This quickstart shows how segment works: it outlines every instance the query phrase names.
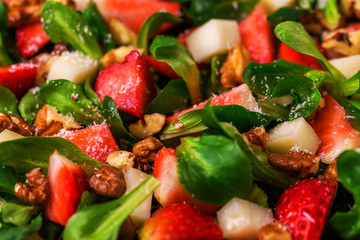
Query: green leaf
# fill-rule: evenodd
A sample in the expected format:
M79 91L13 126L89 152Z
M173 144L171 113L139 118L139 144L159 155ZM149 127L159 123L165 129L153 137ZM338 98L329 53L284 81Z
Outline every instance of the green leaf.
M94 59L100 60L103 55L99 45L94 35L90 32L90 27L85 18L80 14L68 7L56 1L46 1L42 8L41 16L42 22L42 26L47 35L53 43L65 42L69 43L74 48L81 51Z
M3 192L8 194L15 195L14 191L14 187L17 182L19 182L19 181L16 175L15 169L6 165L0 164L0 192Z
M267 17L267 20L274 26L275 26L280 23L286 21L298 21L303 14L307 12L308 11L304 9L296 6L291 8L285 7L283 7L274 12Z
M196 64L191 55L184 45L178 44L178 40L176 38L168 36L157 36L153 41L150 47L150 51L154 58L158 61L162 62L166 62L185 82L188 88L192 104L198 103L202 99L200 85L200 74Z
M182 80L170 80L168 83L156 97L148 106L145 113L155 113L170 114L174 112L175 110L186 107L189 100L189 95L188 90L184 81Z
M92 86L92 82L91 78L88 78L83 84L83 88L85 96L91 101L93 105L99 107L97 108L102 109L103 105L103 104L100 98L94 90Z
M4 223L0 225L0 235L2 240L21 240L30 235L40 230L42 223L42 219L41 215L39 215L31 221L28 225L19 226L11 225L13 224Z
M144 50L144 54L148 55L148 43L152 35L158 31L164 23L173 23L177 24L182 22L182 19L179 18L171 13L167 12L157 12L152 15L146 19L146 20L141 27L141 28L138 35L137 42L137 48L141 48Z
M115 44L114 40L111 34L108 30L105 22L101 16L99 12L95 3L91 2L90 3L83 11L83 14L92 30L91 32L95 34L96 33L97 38L102 42L105 48L106 52L107 52L116 47Z
M16 97L12 91L5 87L0 85L0 97L1 95L0 104L0 113L3 113L17 115L19 116L20 115L18 111L18 101Z
M274 102L272 102L268 100L262 99L257 100L262 112L266 115L277 121L288 121L290 112L288 108Z
M7 15L6 10L2 1L0 1L0 32L2 32L2 30L6 29L7 19Z
M212 58L210 66L211 66L211 72L209 80L204 84L203 89L203 93L205 98L209 98L213 96L215 94L219 94L228 90L222 86L221 81L221 77L220 70L226 58L225 54L220 56L215 56Z
M191 16L196 24L196 25L200 25L204 23L213 18L224 19L234 19L238 21L242 20L251 12L258 2L258 0L199 0L192 0L190 7L190 12Z
M288 21L278 24L275 28L275 33L278 38L287 45L291 48L298 52L317 58L321 63L333 76L336 82L341 82L345 80L344 76L337 68L330 64L326 58L321 54L316 45L311 37L300 23L292 21Z
M72 116L79 122L84 125L90 125L95 123L100 124L105 120L100 111L96 106L94 106L90 100L86 98L81 86L67 80L61 79L57 80L53 80L46 83L40 88L40 95L44 102L56 108L61 113L66 115L68 114Z
M198 138L185 137L181 139L181 144L177 147L178 167L178 175L180 183L191 196L200 201L221 205L224 204L234 197L244 198L248 196L253 187L251 167L246 155L233 140L222 136L213 136L209 135Z
M358 93L359 93L360 83L360 71L355 74L355 75L343 82L336 86L336 91L338 91L341 95L348 96Z
M103 114L106 119L109 126L114 135L129 141L132 142L136 140L137 140L137 138L131 135L127 130L124 125L119 113L116 105L114 101L111 97L107 96L106 96L103 103Z
M337 4L337 0L327 0L327 3L323 11L325 18L330 25L331 26L336 26L338 25L341 18L341 16L339 12Z
M28 224L28 223L32 218L40 212L41 208L41 207L35 205L31 206L27 206L11 203L10 202L6 204L1 208L1 216L2 222L6 223L10 223L17 226L22 226Z
M35 122L38 111L45 105L44 101L41 98L39 92L34 93L34 92L29 91L20 101L19 106L19 111L21 115L21 117L25 119L27 123L32 124L36 123Z
M120 228L125 219L160 185L160 182L151 176L150 176L137 187L126 195L118 199L103 203L91 205L76 212L69 220L64 231L64 240L97 240L114 239L114 236L117 236Z
M44 172L47 172L49 157L55 150L83 168L90 177L93 174L95 169L104 166L104 164L91 158L82 151L75 145L73 143L62 138L54 137L25 137L19 139L3 142L0 143L0 163L13 167L16 171L17 175L25 177L25 174L36 168L42 168Z

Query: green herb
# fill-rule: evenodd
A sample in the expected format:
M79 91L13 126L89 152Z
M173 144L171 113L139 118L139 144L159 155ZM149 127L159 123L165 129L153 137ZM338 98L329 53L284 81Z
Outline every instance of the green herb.
M155 113L170 114L174 112L175 110L186 107L189 100L189 95L188 90L184 81L182 80L170 80L168 83L156 97L148 106L145 113Z
M178 44L178 40L176 38L168 36L157 36L153 41L150 47L150 51L154 58L158 61L163 62L165 61L185 82L188 88L190 95L191 100L193 104L198 103L202 99L201 95L200 82L200 74L196 64L191 55L184 45Z
M0 104L0 113L3 113L16 115L20 115L18 111L18 101L16 97L12 91L5 87L0 85L0 97L1 95Z
M298 0L298 3L300 7L307 10L312 11L314 3L315 3L315 0Z
M34 93L30 91L20 100L19 107L19 111L21 115L21 117L25 119L27 123L32 124L36 123L35 122L36 118L38 112L45 104L41 98L39 92Z
M0 167L0 192L6 193L11 195L15 195L14 191L14 187L17 182L19 182L17 177L16 174L15 169L6 165L1 164Z
M0 32L1 32L6 29L7 19L7 15L6 10L2 1L0 1Z
M338 25L341 18L341 16L339 12L337 4L337 0L327 0L327 3L323 11L325 18L331 27L332 26L336 26Z
M66 115L68 114L72 116L79 122L84 125L90 125L95 123L100 124L105 120L100 111L96 106L94 106L90 100L86 98L81 86L67 80L61 79L57 80L53 80L46 83L40 88L40 95L44 102L56 108L61 113Z
M279 9L273 13L269 15L268 14L267 20L274 26L275 26L280 23L286 21L295 21L299 20L302 15L308 11L304 9L296 6L291 8L285 7L283 7Z
M236 142L228 138L221 136L213 136L209 135L198 138L187 137L181 139L181 144L177 147L178 167L178 176L181 184L189 194L197 200L219 205L224 204L234 197L244 198L248 196L253 188L251 166L246 155L239 147Z
M99 107L97 108L102 109L103 105L102 101L101 100L97 94L92 87L92 82L93 82L91 78L88 78L83 84L83 90L86 97L91 101L93 105Z
M16 226L12 224L6 223L2 223L0 227L0 235L2 240L21 240L30 235L39 231L41 227L42 223L42 219L41 215L38 215L37 217L32 220L29 224L21 226Z
M22 226L27 224L35 215L39 214L41 207L37 206L27 206L11 203L10 202L6 204L1 208L1 216L2 222L6 223L10 223L17 226Z
M262 112L266 115L277 121L288 121L289 119L290 110L288 108L274 102L272 102L268 100L262 99L257 100Z
M0 143L0 163L14 168L18 176L22 176L24 178L26 173L30 172L33 168L42 168L45 173L48 167L49 157L55 150L83 168L90 177L94 172L95 168L98 168L104 166L104 164L91 158L82 151L75 145L73 143L62 138L54 137L25 137L19 139L3 142Z
M291 21L286 21L288 22L283 22L277 25L275 29L275 33L278 38L287 45L291 48L298 52L317 58L326 69L333 75L334 79L337 83L344 81L345 79L344 75L336 68L328 62L328 60L321 54L316 45L311 37L306 31L303 26L299 23Z
M52 42L57 43L62 42L66 42L76 49L81 51L94 59L101 59L103 55L99 45L94 35L90 30L91 29L85 18L80 14L74 10L56 1L47 1L43 6L41 14L42 26L44 30L51 40Z
M336 90L342 95L346 96L350 96L352 95L360 92L360 71L350 78L336 86Z
M357 237L357 239L360 234L360 154L354 151L346 151L339 156L337 160L337 172L342 184L349 192L353 194L354 199L355 203L351 211L345 212L337 212L330 218L330 222L335 229L339 232L341 236L345 239Z
M94 240L113 239L117 239L118 232L125 219L160 185L159 181L150 176L137 187L126 195L118 199L103 203L91 205L76 212L69 220L64 231L64 240L76 240L78 239L85 240L89 239Z
M203 89L203 93L205 98L209 98L213 96L215 94L219 94L228 90L222 86L221 81L221 77L220 70L226 58L225 54L220 56L214 56L211 61L211 71L209 80L204 84Z
M137 48L141 48L144 50L144 54L148 55L148 44L149 40L152 36L152 35L156 33L164 23L179 23L183 20L179 18L171 13L167 12L157 12L152 15L146 19L146 20L141 27L141 28L138 35L137 42Z

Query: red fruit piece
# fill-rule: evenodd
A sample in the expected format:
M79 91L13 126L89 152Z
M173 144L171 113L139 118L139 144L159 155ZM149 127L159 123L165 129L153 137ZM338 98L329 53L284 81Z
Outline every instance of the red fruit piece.
M241 40L244 46L249 52L252 60L259 63L263 63L272 62L274 59L274 36L272 28L270 24L267 20L267 14L264 8L261 4L258 4L249 16L242 21L239 25L239 31L241 36Z
M289 232L291 232L293 240L315 240L320 239L325 222L326 219L329 213L336 193L337 185L337 181L313 178L311 179L306 179L298 182L291 186L281 195L279 200L275 209L275 218L285 226Z
M106 163L107 156L112 152L119 150L119 149L115 141L107 124L99 125L88 127L84 129L72 131L63 131L59 132L56 136L64 138L72 142L78 147L85 153L91 157L99 161Z
M235 87L230 90L219 95L213 97L211 101L211 106L228 105L235 104L240 105L246 108L251 111L259 111L259 107L255 99L252 94L252 93L246 84L242 84L241 86ZM166 123L168 123L183 115L188 112L193 110L198 109L204 108L207 102L208 101L204 101L190 108L177 113L171 116L166 119Z
M157 12L162 11L166 11L174 14L180 17L180 4L175 2L164 1L158 0L95 0L98 8L103 17L108 21L112 18L114 18L126 25L129 28L136 33L138 33L142 25L148 17Z
M48 176L50 187L50 197L45 209L45 216L50 220L61 225L65 226L68 220L76 211L77 207L81 200L82 193L88 189L87 177L83 169L57 152L56 150L50 157L49 161Z
M337 156L341 153L346 150L353 149L360 146L360 133L353 129L346 119L345 109L334 100L328 93L323 94L325 101L325 107L321 108L318 112L317 116L314 121L311 125L321 141L321 145L317 151L317 155L321 156L323 162L328 163L332 162Z
M132 51L125 59L124 63L115 63L99 73L94 87L96 92L103 101L106 96L110 96L115 102L119 110L123 111L139 118L143 117L146 108L155 96L155 86L151 75L147 67L146 59L136 51Z
M222 239L222 232L220 228L212 218L198 212L191 206L184 204L174 204L163 208L156 211L150 219L146 221L144 226L141 230L139 236L141 240L171 240L175 239L198 240L213 240Z
M36 65L27 63L12 64L14 65L0 67L0 85L8 88L19 98L27 92L29 88L33 87L35 83L37 74L38 67Z
M38 52L38 51L49 43L50 43L50 39L49 38L44 31L40 22L36 23L17 28L16 31L16 41L17 45L20 55L24 58L28 58L32 56Z
M159 202L163 207L168 206L175 203L186 203L197 208L201 212L208 215L212 216L219 210L221 206L218 206L201 202L196 200L190 196L180 184L178 180L177 173L177 163L176 150L172 148L167 148L163 147L157 154L155 159L154 164L153 176L161 182L161 185L155 190L154 195Z
M170 78L174 79L178 79L179 77L169 65L165 62L160 62L155 59L152 55L150 55L147 57L147 61L150 66L158 72Z

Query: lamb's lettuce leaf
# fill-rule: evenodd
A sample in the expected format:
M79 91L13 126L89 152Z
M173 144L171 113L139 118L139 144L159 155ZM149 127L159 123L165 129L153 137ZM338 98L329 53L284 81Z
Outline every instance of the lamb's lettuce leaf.
M17 115L19 116L20 115L18 111L18 101L16 97L12 91L5 87L0 85L0 97L1 95L0 102L0 113L3 113Z

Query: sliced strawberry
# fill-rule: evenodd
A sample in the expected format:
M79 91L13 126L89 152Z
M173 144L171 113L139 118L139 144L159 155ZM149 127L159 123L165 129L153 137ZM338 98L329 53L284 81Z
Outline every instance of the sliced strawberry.
M267 14L264 8L261 4L258 4L249 16L242 21L239 25L239 31L241 36L241 40L244 46L249 52L252 60L259 63L263 63L272 62L274 59L274 36L272 28L270 24L267 20Z
M103 17L108 21L112 18L114 18L126 25L129 28L136 33L138 33L142 25L147 18L153 14L159 11L166 11L174 14L180 16L180 3L158 0L99 0L95 0L98 8Z
M115 102L119 110L123 111L140 118L144 115L146 108L155 96L155 88L152 76L148 69L145 57L136 51L132 51L125 59L124 63L115 63L99 73L95 85L95 91L103 101L106 96L110 96Z
M63 131L59 132L56 136L64 138L72 142L84 152L91 157L99 161L106 163L107 156L112 152L119 150L119 149L115 141L107 124L103 124L99 125L88 127L84 129L72 131Z
M50 195L49 200L45 208L45 216L50 220L65 226L68 220L76 211L77 207L81 200L81 196L84 191L88 189L87 177L83 169L57 152L56 150L50 157L49 161L48 176L50 187Z
M141 230L139 236L140 240L170 240L175 239L198 240L213 240L222 239L222 232L220 228L212 218L198 212L191 206L184 204L174 204L163 208L156 211L150 219L146 221L144 226Z
M33 87L35 83L37 74L38 67L36 65L27 63L12 64L14 65L0 67L0 85L8 88L19 98L27 92L29 88Z
M149 65L150 66L158 72L170 78L174 79L178 79L179 77L169 65L165 62L160 62L155 59L152 55L150 55L147 57L147 61Z
M296 183L288 188L281 196L277 204L275 211L275 218L285 226L292 235L292 239L311 240L315 240L320 239L325 222L326 219L329 213L336 193L337 185L337 181L313 178L311 179L306 179Z
M228 105L235 104L240 105L246 108L251 111L259 111L259 107L252 93L246 84L243 84L230 90L217 96L214 96L211 101L211 106ZM198 109L204 108L207 102L208 101L204 101L190 108L177 113L171 116L166 119L166 123L168 123L183 115L188 112L193 110Z
M159 202L163 207L168 206L175 203L186 203L197 208L201 212L208 215L212 216L219 210L221 206L218 206L201 202L196 200L190 196L180 184L178 180L177 173L177 163L176 150L172 148L167 148L163 147L157 154L154 163L154 167L153 176L158 179L161 183L160 187L155 190L154 195Z
M38 51L49 43L50 43L50 39L49 38L44 31L40 22L36 23L17 28L16 31L16 41L17 45L20 55L24 58L28 58L32 56L38 52Z
M360 133L353 129L346 119L345 109L340 105L328 94L324 94L323 96L325 100L325 107L321 108L318 112L317 116L314 121L311 125L321 141L321 145L317 151L317 154L321 156L323 162L330 163L341 153L346 150L352 149L360 147Z

